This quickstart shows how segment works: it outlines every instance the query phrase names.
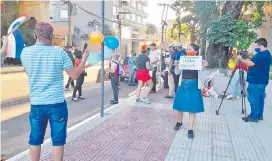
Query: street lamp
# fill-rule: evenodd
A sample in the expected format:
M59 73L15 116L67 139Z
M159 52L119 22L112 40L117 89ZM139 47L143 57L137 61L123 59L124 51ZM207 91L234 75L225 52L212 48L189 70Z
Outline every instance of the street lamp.
M164 38L164 34L165 26L169 25L166 23L166 21L168 13L168 9L170 5L171 7L171 4L167 3L158 3L158 6L163 6L162 20L161 21L162 28L161 43L163 43ZM165 20L164 18L165 7L166 7L166 11Z

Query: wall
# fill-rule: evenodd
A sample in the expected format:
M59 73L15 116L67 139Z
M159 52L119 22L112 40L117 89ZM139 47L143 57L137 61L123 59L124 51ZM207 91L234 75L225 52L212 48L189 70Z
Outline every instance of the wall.
M95 31L95 27L88 26L89 22L91 22L95 20L97 20L98 24L101 24L101 17L100 19L101 13L101 2L99 1L75 1L76 4L84 9L93 13L100 17L96 17L87 13L79 8L77 8L76 15L73 15L72 18L72 24L73 28L75 27L79 29L79 35L89 34L93 31ZM112 3L114 2L110 1L105 1L105 18L112 20L113 18L112 12L113 13L112 8L113 10ZM112 30L112 22L106 21L105 19L105 24L109 26ZM97 27L97 31L101 31L101 27ZM77 45L80 44L78 41L76 42Z

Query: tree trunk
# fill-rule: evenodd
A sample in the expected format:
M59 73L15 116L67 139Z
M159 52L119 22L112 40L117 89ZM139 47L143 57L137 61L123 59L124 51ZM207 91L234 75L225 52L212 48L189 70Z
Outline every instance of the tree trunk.
M224 15L228 13L230 13L233 19L236 20L239 18L242 11L243 6L245 1L226 1L224 6L222 10L222 15Z
M190 40L191 43L195 43L196 39L195 27L192 27L191 31Z
M206 57L206 38L201 38L200 47L201 49L200 54L203 58L204 60Z
M228 47L225 47L220 44L211 44L208 46L207 53L207 60L209 64L209 68L223 68L223 69L227 68L228 60Z

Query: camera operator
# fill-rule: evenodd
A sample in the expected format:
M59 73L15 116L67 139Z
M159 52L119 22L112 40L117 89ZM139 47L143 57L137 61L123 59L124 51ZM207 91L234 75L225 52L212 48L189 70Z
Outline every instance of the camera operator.
M251 112L249 116L245 117L243 117L243 120L251 122L258 122L258 120L263 120L264 103L265 93L265 89L269 82L269 75L271 59L271 54L267 49L267 43L266 39L262 38L261 38L256 41L255 40L256 46L255 51L257 52L255 56L250 60L251 59L243 59L242 55L238 56L238 60L243 64L249 67L247 77L247 82L249 83L248 90L248 100L250 104L251 108Z

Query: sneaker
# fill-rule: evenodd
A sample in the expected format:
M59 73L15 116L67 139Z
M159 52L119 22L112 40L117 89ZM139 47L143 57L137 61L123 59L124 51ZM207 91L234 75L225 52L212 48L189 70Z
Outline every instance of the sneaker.
M182 123L177 122L174 128L175 131L178 131L182 125Z
M140 103L142 101L140 99L136 99L135 103Z
M78 98L73 97L72 100L73 101L79 101Z
M227 95L228 96L224 99L229 100L233 99L233 96L231 95Z
M249 115L246 117L242 117L242 121L243 120L246 122L253 122L258 123L258 120L253 120Z
M263 117L259 117L258 120L263 120Z
M168 95L163 98L173 98L173 96L170 96Z
M117 101L111 101L110 104L114 105L120 103Z
M240 98L240 96L236 96L236 98L234 99L239 100Z
M151 101L150 100L146 98L139 99L142 100L140 101L146 103L147 104L151 104Z
M85 98L83 96L79 96L78 99L84 100Z
M193 130L188 130L188 137L189 139L193 139L194 137L194 135Z
M70 91L70 89L69 88L65 88L65 91Z

